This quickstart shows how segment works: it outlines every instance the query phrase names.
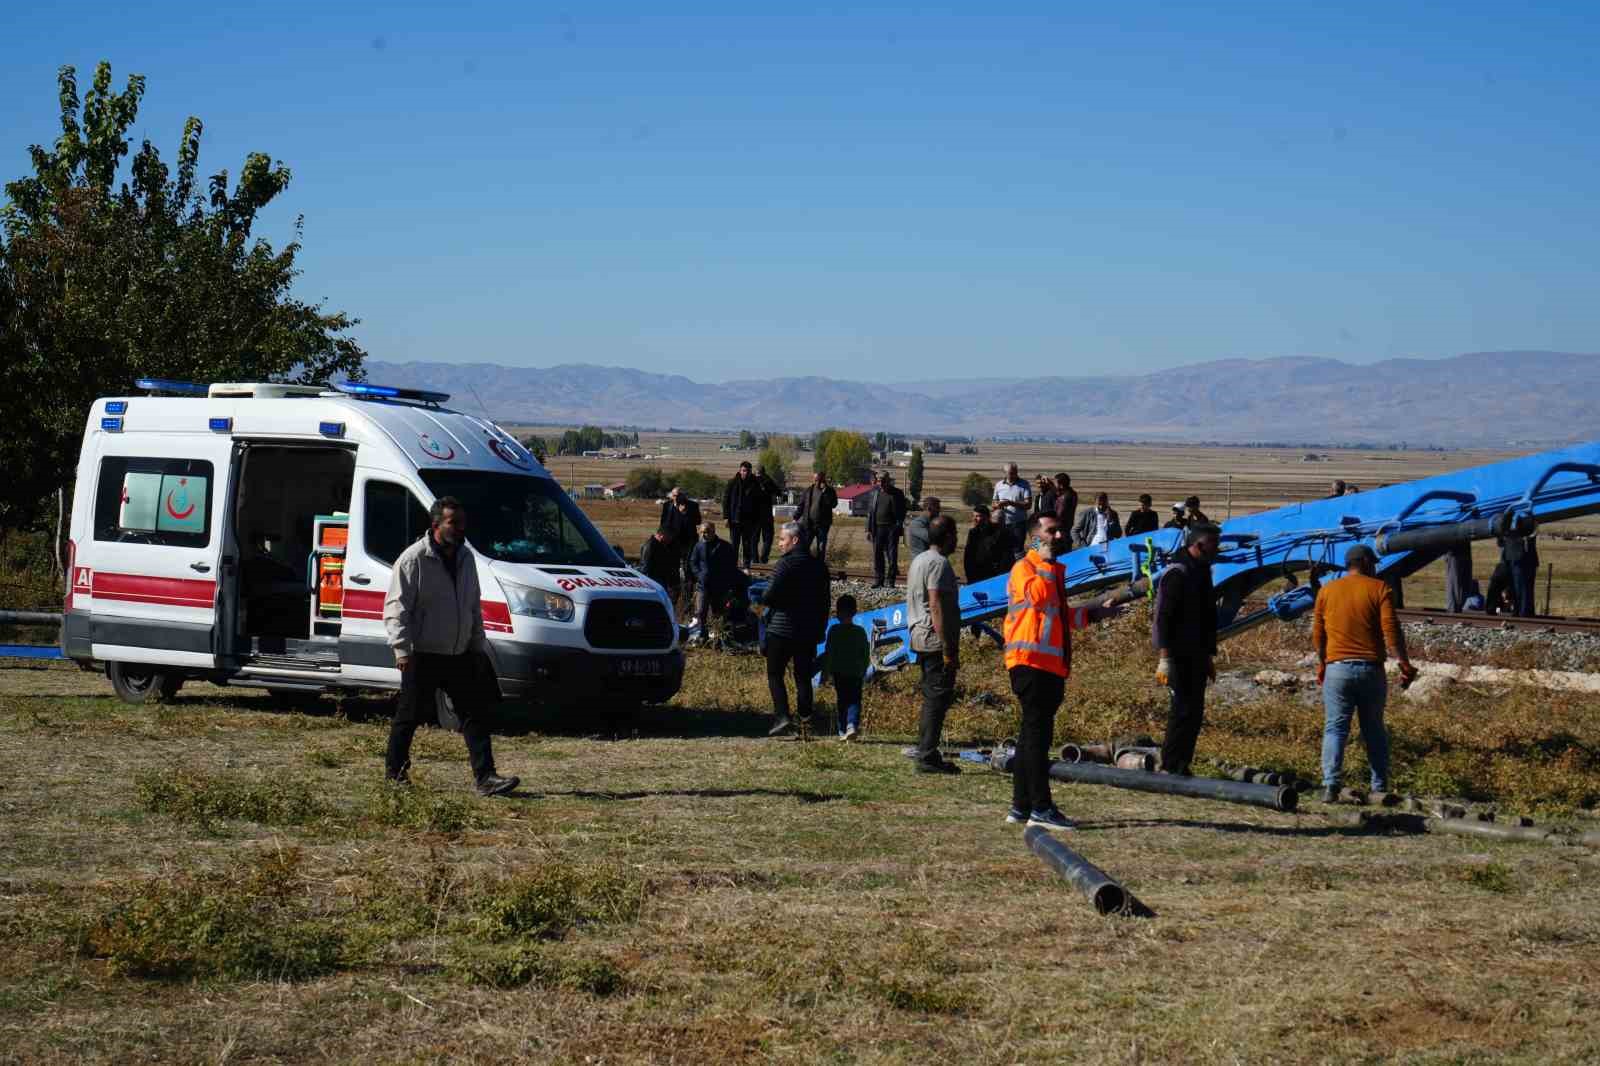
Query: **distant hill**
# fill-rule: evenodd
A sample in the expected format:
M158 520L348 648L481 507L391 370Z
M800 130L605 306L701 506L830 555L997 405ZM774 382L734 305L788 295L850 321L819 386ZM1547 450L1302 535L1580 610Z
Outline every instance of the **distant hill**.
M446 391L464 410L484 410L497 420L549 424L584 423L719 430L746 428L800 432L830 426L921 434L1020 435L1165 441L1388 443L1452 446L1543 445L1600 437L1600 355L1521 351L1472 353L1438 360L1395 359L1359 366L1332 359L1293 357L1199 363L1146 375L918 382L892 386L815 377L789 377L707 384L676 375L582 364L535 368L487 364L367 362L371 381Z

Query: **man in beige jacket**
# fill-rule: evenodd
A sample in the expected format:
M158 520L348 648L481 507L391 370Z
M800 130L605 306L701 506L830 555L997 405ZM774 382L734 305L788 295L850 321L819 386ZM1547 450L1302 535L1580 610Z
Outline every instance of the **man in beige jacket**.
M437 499L430 508L431 529L396 559L384 605L384 623L402 678L400 697L387 744L386 779L397 784L408 784L410 742L421 721L434 717L438 691L447 693L459 718L478 792L486 796L507 794L518 786L518 777L500 777L495 771L490 735L481 713L482 702L491 698L486 641L475 557L465 542L466 516L464 507L453 496Z

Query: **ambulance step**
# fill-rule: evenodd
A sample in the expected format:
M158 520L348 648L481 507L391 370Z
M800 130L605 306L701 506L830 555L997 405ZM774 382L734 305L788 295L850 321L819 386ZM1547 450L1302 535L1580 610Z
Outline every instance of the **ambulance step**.
M340 670L340 662L336 654L332 656L299 656L257 655L249 658L247 666L263 670L282 670L301 671L312 670L337 674Z

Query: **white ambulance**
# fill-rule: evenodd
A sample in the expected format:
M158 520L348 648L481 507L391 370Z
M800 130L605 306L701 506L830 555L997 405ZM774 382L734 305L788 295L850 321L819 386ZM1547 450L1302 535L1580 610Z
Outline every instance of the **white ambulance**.
M501 690L508 697L617 709L670 699L681 685L684 661L671 604L661 587L627 566L570 497L522 445L490 421L444 408L448 395L360 383L324 387L275 384L211 384L140 380L143 395L97 400L87 421L72 510L62 651L85 667L102 662L119 697L137 703L154 692L171 696L187 678L254 686L301 697L339 687L399 688L399 680L381 618L392 562L428 529L428 505L446 495L462 501L479 570L485 627Z

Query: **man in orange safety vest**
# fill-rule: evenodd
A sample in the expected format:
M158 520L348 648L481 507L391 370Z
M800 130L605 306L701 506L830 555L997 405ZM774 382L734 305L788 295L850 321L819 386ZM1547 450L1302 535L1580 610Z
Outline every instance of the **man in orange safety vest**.
M1071 631L1119 615L1123 609L1112 597L1095 606L1073 607L1066 600L1064 558L1070 550L1069 531L1053 514L1040 514L1032 518L1027 530L1027 553L1011 570L1008 585L1008 610L1004 624L1004 655L1011 686L1021 705L1022 718L1013 765L1013 801L1005 821L1067 831L1074 827L1053 804L1047 768L1055 718L1071 668Z

